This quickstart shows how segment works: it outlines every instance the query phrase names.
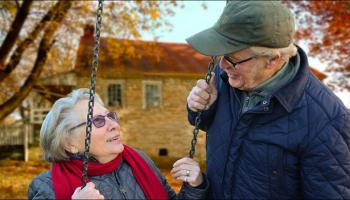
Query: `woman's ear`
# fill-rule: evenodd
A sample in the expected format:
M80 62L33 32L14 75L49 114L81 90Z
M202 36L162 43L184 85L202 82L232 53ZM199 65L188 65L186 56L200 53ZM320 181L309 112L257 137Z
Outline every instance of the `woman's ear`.
M64 145L64 149L69 152L75 154L79 152L79 149L74 145L69 142L66 142L68 143Z
M83 132L72 132L68 135L65 135L64 140L64 149L69 152L75 154L73 153L78 153L82 151L82 149L84 149L85 140L84 134Z

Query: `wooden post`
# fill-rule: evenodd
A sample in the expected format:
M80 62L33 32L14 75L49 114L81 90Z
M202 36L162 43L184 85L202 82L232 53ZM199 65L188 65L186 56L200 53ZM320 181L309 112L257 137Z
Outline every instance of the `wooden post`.
M23 141L24 145L24 161L27 162L28 160L28 154L29 156L28 147L28 143L29 129L30 123L29 125L29 120L26 119L23 126L24 126L24 137Z

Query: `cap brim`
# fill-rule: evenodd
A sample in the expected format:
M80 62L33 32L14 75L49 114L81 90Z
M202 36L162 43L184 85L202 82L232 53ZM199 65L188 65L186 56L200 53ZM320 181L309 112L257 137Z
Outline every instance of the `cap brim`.
M211 56L223 55L235 52L249 47L248 45L232 40L220 34L213 28L209 28L190 37L185 40L195 49L202 54L206 55Z

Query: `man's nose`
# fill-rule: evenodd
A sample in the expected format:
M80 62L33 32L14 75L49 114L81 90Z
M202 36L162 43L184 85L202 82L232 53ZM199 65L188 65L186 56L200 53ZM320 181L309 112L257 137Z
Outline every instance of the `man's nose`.
M224 59L222 56L219 62L219 65L221 69L226 70L230 69L231 67Z

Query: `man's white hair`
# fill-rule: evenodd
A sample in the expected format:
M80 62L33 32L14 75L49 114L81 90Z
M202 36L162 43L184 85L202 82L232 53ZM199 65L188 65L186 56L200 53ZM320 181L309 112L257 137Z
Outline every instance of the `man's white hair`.
M272 57L277 53L275 52L279 51L281 55L281 59L287 62L289 59L297 54L297 50L296 46L292 43L287 47L283 48L274 48L260 47L256 47L254 46L249 48L253 53L254 54L258 56L265 56Z

